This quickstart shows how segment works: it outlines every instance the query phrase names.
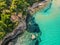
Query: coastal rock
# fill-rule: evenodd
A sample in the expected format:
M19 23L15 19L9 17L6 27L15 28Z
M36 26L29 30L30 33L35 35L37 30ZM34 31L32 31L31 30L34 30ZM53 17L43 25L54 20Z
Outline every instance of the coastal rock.
M16 38L16 42L15 40L14 45L35 45L35 44L38 39L39 34L40 35L39 33L29 33L31 32L26 31L21 35L23 36L18 36L20 37ZM34 39L32 39L32 34L33 34L36 38ZM36 36L35 35L37 34L38 36Z
M2 41L1 45L8 45L10 41L11 41L17 37L17 36L22 34L26 28L26 22L23 20L21 20L19 24L13 31L13 32L10 33L6 35ZM10 42L10 44L11 44L11 43Z
M10 42L9 43L8 45L14 45L12 41Z
M36 33L38 36L41 36L39 34L40 33L40 30L38 24L37 25L33 16L31 16L31 14L29 13L30 11L29 10L27 15L26 22L23 19L22 22L20 22L20 24L17 26L17 28L14 29L14 31L4 38L1 45L8 45L8 42L9 44L12 45L12 43L9 43L11 40L15 39L19 35L23 32L25 33L21 37L18 37L18 39L16 40L16 43L14 44L13 45L38 45L39 41L37 39L38 39L38 37L37 38L34 35L32 35L32 39L35 39L36 38L36 40L31 40L31 35L32 33ZM26 29L26 26L27 26L27 33L23 31ZM33 8L33 11L36 12L35 8ZM41 6L39 6L39 10ZM15 18L12 19L15 20ZM16 17L18 19L18 18ZM26 23L28 23L26 24ZM44 3L45 4L45 3ZM44 7L44 6L43 6ZM32 8L31 8L32 9ZM27 43L28 42L28 43Z
M32 40L36 39L36 37L33 33L31 39L32 37Z

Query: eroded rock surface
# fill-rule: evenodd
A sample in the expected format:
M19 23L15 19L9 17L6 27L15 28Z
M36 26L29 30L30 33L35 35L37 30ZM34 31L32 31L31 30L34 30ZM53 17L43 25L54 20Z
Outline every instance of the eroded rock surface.
M2 41L1 45L8 45L10 41L11 41L17 37L17 36L22 34L26 28L26 22L23 20L21 20L19 24L13 31L13 32L10 33L6 35Z

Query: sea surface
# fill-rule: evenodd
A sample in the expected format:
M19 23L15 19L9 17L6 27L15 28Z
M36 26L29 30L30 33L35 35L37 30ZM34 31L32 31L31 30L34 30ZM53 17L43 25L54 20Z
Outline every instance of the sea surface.
M41 39L41 43L40 41L39 45L60 45L60 0L52 0L52 2L49 9L46 9L42 11L38 11L38 12L34 14L35 20L37 24L38 24L40 29L42 33L41 37L40 35Z

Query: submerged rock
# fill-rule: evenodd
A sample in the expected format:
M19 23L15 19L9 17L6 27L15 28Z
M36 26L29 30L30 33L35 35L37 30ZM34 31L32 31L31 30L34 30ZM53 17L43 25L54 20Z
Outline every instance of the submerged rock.
M32 17L28 10L27 17L26 17L26 22L24 20L22 20L23 22L20 23L17 27L16 29L14 29L15 30L3 39L2 44L1 45L38 45L39 43L38 39L41 34L41 31L40 30L38 24L36 24L35 19L33 16ZM26 29L26 26L27 26L27 31L24 32L24 30ZM17 39L16 37L18 36L19 34L20 36ZM20 35L21 33L23 33L22 35ZM16 39L14 41L11 40ZM32 35L33 33L34 35ZM26 24L26 23L28 23ZM31 38L33 38L31 39ZM13 19L14 20L14 19ZM24 33L23 32L24 32ZM32 36L31 35L32 35ZM8 44L9 43L9 44Z
M28 13L26 20L27 26L27 30L30 32L35 32L33 33L37 32L36 33L40 32L39 26L38 25L35 21L35 18Z
M35 45L35 44L38 39L38 37L40 34L41 33L31 33L27 31L25 31L23 35L18 37L17 39L16 37L16 42L15 40L14 45ZM32 34L37 35L35 34L39 35L37 36L34 37L33 35L34 38L37 37L35 38L37 39L31 39Z
M37 39L35 45L39 45L39 41Z
M36 37L33 33L31 37L33 41L35 38L36 40Z

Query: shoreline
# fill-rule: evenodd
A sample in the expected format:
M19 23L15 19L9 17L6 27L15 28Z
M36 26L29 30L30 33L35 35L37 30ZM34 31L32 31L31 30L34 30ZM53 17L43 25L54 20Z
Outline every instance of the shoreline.
M4 41L8 41L9 40L9 38L7 38L11 36L11 37L15 35L15 37L11 38L14 39L16 36L23 32L19 32L19 30L21 31L26 29L26 22L24 22L25 23L25 26L24 26L25 28L21 30L20 29L21 26L20 25L18 26L19 27L19 30L17 30L18 28L14 29L14 31L8 35L8 36L4 37L3 41L3 40L1 45L6 45L7 42ZM28 8L28 10L31 15L38 11L38 10L43 9L47 4L50 1L47 1L47 2L40 2L40 3L37 3L38 4L38 6L34 7L34 4L32 5L33 6ZM5 40L8 39L8 40ZM23 26L22 27L23 28ZM36 4L36 3L35 3ZM46 3L46 4L45 3ZM43 5L42 5L43 4ZM34 8L33 7L34 7ZM23 21L23 20L22 20ZM20 27L19 27L20 26ZM16 35L15 35L16 34ZM12 36L11 36L12 35ZM11 39L10 40L11 40ZM3 43L4 42L4 43Z
M31 7L28 7L28 10L30 13L32 15L38 11L44 9L46 6L47 8L47 5L52 1L50 0L44 0L46 1L38 2L34 3Z
M13 40L13 39L17 38L17 36L22 34L26 28L26 24L24 20L22 20L19 24L13 31L13 32L10 33L6 35L2 41L1 40L1 45L8 45L9 41Z

